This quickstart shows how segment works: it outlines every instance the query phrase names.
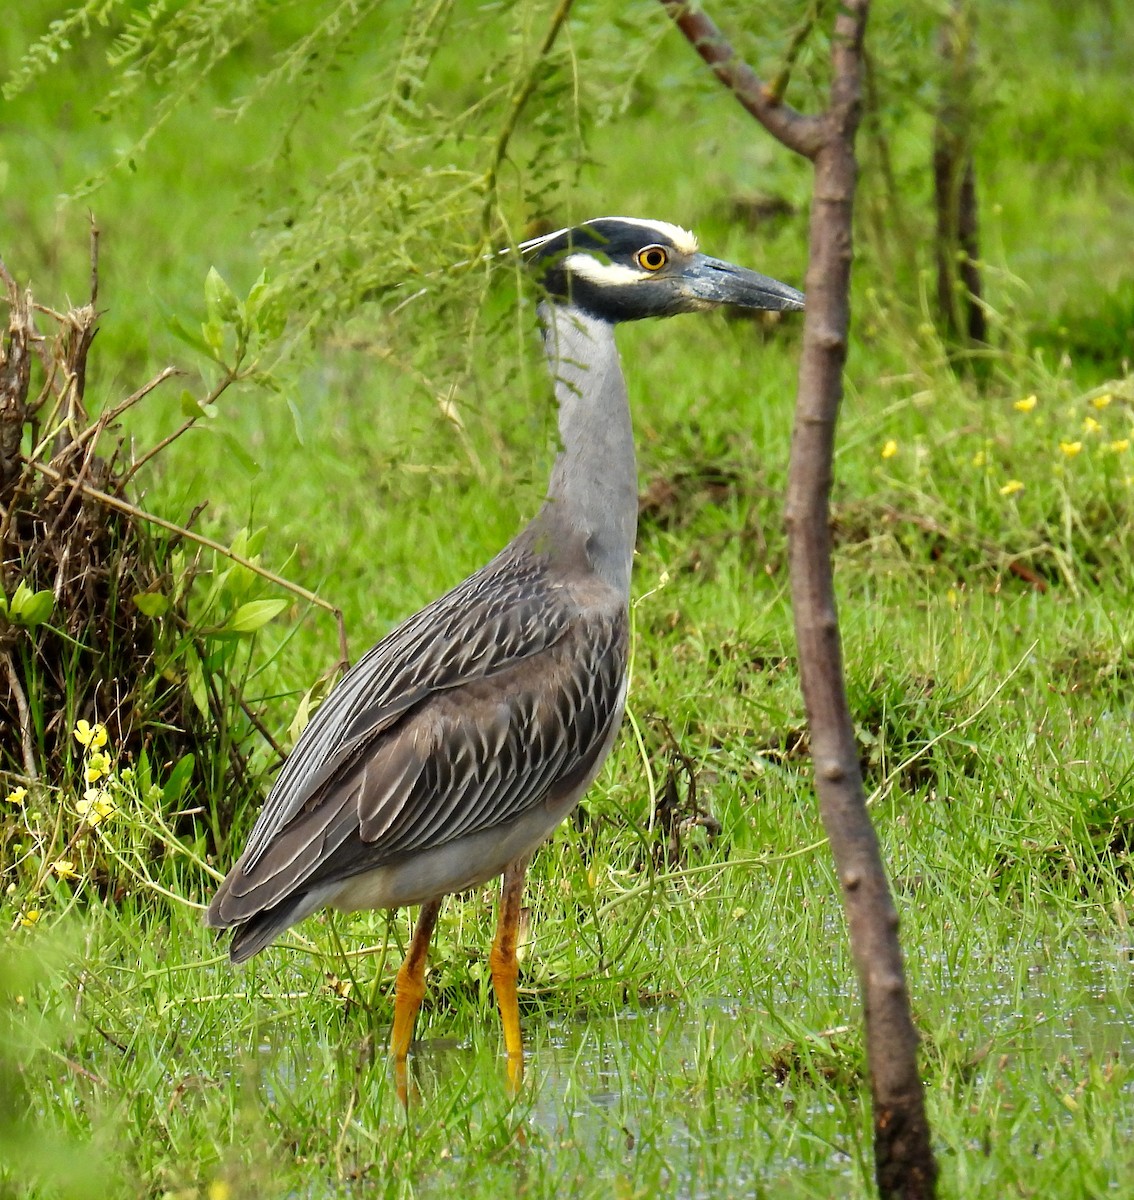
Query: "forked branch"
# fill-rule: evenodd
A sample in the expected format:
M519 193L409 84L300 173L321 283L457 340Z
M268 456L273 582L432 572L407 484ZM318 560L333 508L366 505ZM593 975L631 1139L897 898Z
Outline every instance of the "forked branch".
M729 89L745 109L758 120L784 145L805 157L813 159L823 142L822 124L818 118L804 115L782 101L782 83L778 89L766 85L749 65L738 57L727 38L704 11L692 7L683 0L660 0L677 26L724 86Z

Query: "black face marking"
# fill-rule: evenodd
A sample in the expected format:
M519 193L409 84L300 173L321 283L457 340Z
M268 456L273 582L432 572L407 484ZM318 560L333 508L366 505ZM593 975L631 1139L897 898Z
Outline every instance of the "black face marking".
M596 219L524 244L520 247L550 303L570 306L592 317L611 323L697 311L731 305L760 310L789 311L802 309L805 297L793 288L755 272L699 253L695 239L681 228L662 222L613 217Z
M695 251L695 241L683 231L657 223L618 218L599 218L577 227L562 230L533 246L529 252L534 273L549 297L572 304L591 315L615 322L674 312L673 271ZM647 270L638 261L639 253L649 247L661 247L667 260L659 269ZM572 270L569 261L574 256L585 256L598 265L595 277L588 278L583 270ZM618 284L600 278L603 265L623 270ZM668 232L669 228L682 236L683 245Z

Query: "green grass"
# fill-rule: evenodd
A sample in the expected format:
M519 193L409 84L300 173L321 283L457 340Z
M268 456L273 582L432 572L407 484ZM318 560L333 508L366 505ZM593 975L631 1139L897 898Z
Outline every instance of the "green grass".
M812 790L793 650L782 512L799 323L772 329L692 317L622 329L646 504L636 567L633 720L582 809L538 857L530 875L531 932L522 979L529 1080L518 1100L508 1097L486 960L493 924L491 889L447 903L437 934L412 1071L418 1100L403 1114L383 1052L390 1016L389 984L411 915L312 918L246 969L231 970L198 915L211 885L201 866L172 848L153 864L153 822L137 797L71 853L81 877L106 866L108 845L178 900L112 863L116 893L32 871L62 851L50 793L0 817L29 853L0 909L0 1196L864 1196L870 1194L870 1130L855 977ZM945 1196L1121 1196L1134 1180L1130 959L1134 746L1130 737L1134 463L1134 384L1121 357L1125 248L1134 237L1130 159L1105 149L1129 139L1125 57L1100 51L1101 7L1067 31L1038 6L1012 6L982 26L994 64L1034 55L1024 90L1005 69L981 141L983 233L998 346L981 387L952 370L922 311L924 243L886 248L874 222L862 221L854 341L839 437L834 534L848 685L874 814L896 891ZM345 609L353 655L492 554L537 506L553 450L553 422L528 310L514 320L514 289L502 281L475 302L385 315L367 306L281 375L282 394L245 389L144 475L145 505L175 519L206 498L205 530L219 537L266 526L265 560ZM217 125L205 100L178 116L133 173L114 176L92 199L55 208L53 198L110 155L116 132L84 112L79 77L62 72L42 91L5 106L0 254L49 301L85 287L85 204L104 226L105 304L91 407L190 354L165 332L158 305L193 322L210 264L245 291L260 270L256 240L283 199L279 175L251 169L279 135L264 110L237 126ZM636 212L691 224L707 249L797 283L804 267L804 210L748 232L728 217L733 196L767 191L804 206L809 177L699 77L685 47L666 43L657 61L664 86L640 86L625 116L590 133L591 162L563 204L572 215ZM265 632L255 687L281 732L299 696L337 654L333 622L294 608ZM650 793L688 785L674 743L693 767L697 800L722 824L717 839L691 833L685 867L651 866ZM915 114L893 143L907 228L925 232L926 123ZM181 419L176 387L139 410L127 431L146 445ZM300 187L314 187L337 149L334 132L299 135ZM332 97L343 112L365 95L365 78L344 69ZM224 448L234 436L258 464L250 474ZM862 213L881 202L877 175L866 174ZM450 387L463 429L441 410Z

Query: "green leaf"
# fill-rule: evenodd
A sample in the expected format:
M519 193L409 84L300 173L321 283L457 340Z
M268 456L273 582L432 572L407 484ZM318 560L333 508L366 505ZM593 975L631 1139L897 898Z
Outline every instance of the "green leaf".
M304 422L301 414L298 408L292 399L288 397L286 402L292 418L294 431L297 441L301 447L305 446Z
M202 337L207 346L206 353L216 361L221 362L224 344L224 326L218 322L211 320L201 324Z
M186 327L179 317L169 314L166 318L165 322L168 329L175 337L195 350L207 356L212 357L212 352L203 338Z
M258 577L256 573L240 564L235 563L225 573L226 578L223 590L224 596L234 604L238 604L258 585Z
M186 672L190 695L199 711L205 717L209 716L208 696L203 666L199 657L192 646L187 645L185 655Z
M263 271L250 290L244 305L244 315L250 334L258 336L262 342L272 342L281 335L286 325L286 315L278 292L268 283L266 275Z
M172 804L178 802L184 793L192 777L195 759L193 754L187 753L179 759L173 768L162 790L162 794L166 804Z
M207 322L210 326L222 326L235 323L239 316L239 303L234 293L214 266L210 268L205 281L205 290Z
M212 418L216 416L219 410L215 404L203 404L186 389L181 392L180 403L182 414L191 418L207 417Z
M245 302L244 309L247 322L252 331L259 332L261 308L266 299L270 298L271 293L267 283L266 274L263 270L251 288Z
M326 697L334 684L333 678L326 676L317 679L302 696L288 730L289 741L294 744L302 733L313 713Z
M258 462L235 436L225 431L221 436L233 461L240 467L247 476L254 477L260 473L261 468Z
M243 373L243 381L248 384L252 384L279 396L283 391L283 385L269 370L249 369Z
M248 527L244 527L237 532L230 543L230 548L234 554L257 562L266 538L267 530L266 525L254 530Z
M288 605L289 601L281 599L251 601L240 606L227 621L225 627L225 632L248 633L256 631L284 610Z
M165 595L159 592L146 592L136 594L133 598L134 603L143 614L153 619L162 616L170 609L170 601Z
M51 614L54 607L54 596L52 590L48 589L33 592L22 579L10 602L8 614L10 619L29 628L33 628L44 623Z
M135 772L139 790L139 795L144 795L148 792L151 785L151 768L147 751L144 746L139 752L136 762Z

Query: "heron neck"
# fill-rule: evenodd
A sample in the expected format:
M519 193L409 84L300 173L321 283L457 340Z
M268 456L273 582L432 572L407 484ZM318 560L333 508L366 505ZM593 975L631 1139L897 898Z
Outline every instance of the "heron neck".
M564 524L567 538L558 540L565 545L582 539L587 558L594 572L628 596L637 523L638 497L636 460L628 399L612 325L566 305L543 303L539 312L544 326L545 349L557 399L561 449L553 467L541 519Z

